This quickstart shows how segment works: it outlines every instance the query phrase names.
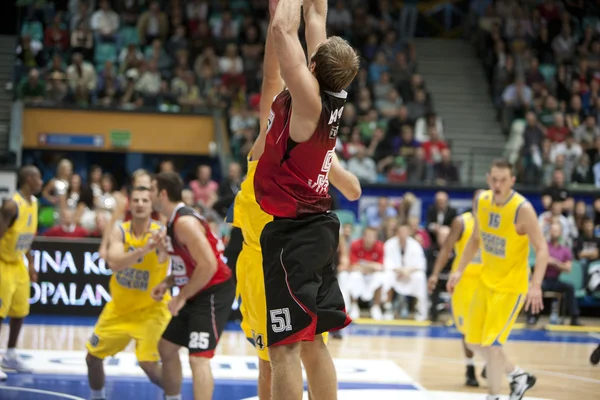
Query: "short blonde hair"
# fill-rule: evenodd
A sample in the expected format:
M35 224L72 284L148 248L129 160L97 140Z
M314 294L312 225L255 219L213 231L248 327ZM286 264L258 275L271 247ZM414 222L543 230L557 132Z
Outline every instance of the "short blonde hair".
M356 76L358 72L360 65L359 57L356 52L347 41L337 36L332 36L318 47L311 59L315 64L315 76L319 83L321 89L336 92L340 92L350 85Z

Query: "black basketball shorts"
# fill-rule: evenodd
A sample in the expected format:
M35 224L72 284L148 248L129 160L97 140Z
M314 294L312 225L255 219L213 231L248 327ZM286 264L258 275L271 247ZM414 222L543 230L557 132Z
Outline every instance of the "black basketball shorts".
M208 358L212 358L221 335L232 311L232 306L235 295L235 279L230 280L211 287L188 300L177 316L172 318L162 337L169 342L188 348L190 355Z
M334 212L303 217L299 219L282 219L276 218L265 226L261 235L261 241L267 311L267 329L268 347L314 340L315 335L344 328L352 321L346 313L344 300L336 277L334 262L338 247L340 223Z

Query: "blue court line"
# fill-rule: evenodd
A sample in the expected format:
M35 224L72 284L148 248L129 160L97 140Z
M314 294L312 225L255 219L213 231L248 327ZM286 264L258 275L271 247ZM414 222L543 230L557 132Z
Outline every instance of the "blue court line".
M463 336L453 327L438 326L422 327L392 326L378 326L352 325L344 330L349 334L355 336L403 337L412 338L423 337L421 338L444 339L459 339ZM565 332L554 332L541 329L519 329L512 332L509 340L516 341L550 342L557 343L598 343L598 340L585 333ZM51 316L31 315L24 320L26 324L60 325L81 326L94 326L97 320L97 317L65 316ZM229 321L224 330L232 332L237 332L241 331L239 322L235 321Z

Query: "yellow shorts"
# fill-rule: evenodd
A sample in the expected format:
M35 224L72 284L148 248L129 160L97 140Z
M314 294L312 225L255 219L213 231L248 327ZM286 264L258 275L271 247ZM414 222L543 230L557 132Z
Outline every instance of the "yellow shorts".
M24 263L4 264L0 262L0 318L12 317L13 318L24 318L29 314L30 308L29 302L30 294L30 280L28 270Z
M259 358L265 361L270 361L267 348L267 337L266 333L267 325L267 317L263 270L262 267L262 253L244 244L243 248L238 257L236 266L237 292L241 299L240 310L242 317L241 327L248 339L252 341L257 351ZM328 331L322 334L325 344L328 340Z
M158 303L150 307L129 313L121 314L116 313L113 302L109 302L103 310L94 329L94 333L86 345L87 350L92 356L103 359L123 351L132 339L136 341L136 357L139 362L157 362L160 358L158 351L158 343L171 318L170 314L165 303Z
M503 345L508 338L522 308L527 294L497 292L492 290L481 281L475 291L466 319L465 330L466 334L465 339L467 343L487 347L497 345Z
M462 277L455 289L451 299L451 303L452 313L455 325L458 331L464 335L465 333L465 320L468 314L472 299L473 299L474 293L478 286L480 281L480 275L472 276L467 276Z

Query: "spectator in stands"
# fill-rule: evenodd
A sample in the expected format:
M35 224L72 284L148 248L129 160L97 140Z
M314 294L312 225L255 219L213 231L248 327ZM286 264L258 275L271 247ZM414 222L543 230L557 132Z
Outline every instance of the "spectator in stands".
M39 76L39 71L34 68L29 71L28 76L21 82L18 88L18 98L23 100L26 103L30 103L34 104L43 102L46 95L46 84L44 80Z
M439 139L443 139L443 127L442 120L434 112L430 112L423 117L419 118L416 122L415 129L415 138L419 143L424 143L430 140L429 133L429 127L435 126Z
M585 217L582 223L582 228L573 248L575 258L580 261L582 267L585 271L589 263L600 260L600 237L594 236L594 220L588 217Z
M553 172L552 176L552 180L551 184L547 187L543 189L542 194L542 202L545 208L549 210L551 202L556 201L560 202L564 201L571 196L571 195L565 184L565 177L563 171L558 169Z
M419 321L426 320L428 315L428 300L426 276L426 259L423 249L419 243L410 236L410 229L408 225L404 224L398 228L397 235L384 243L384 268L385 272L384 291L388 293L387 300L384 305L384 310L392 310L392 298L394 292L402 296L410 296L417 299L416 312L415 319Z
M161 11L159 2L155 0L150 2L148 10L140 15L137 24L138 35L141 46L150 43L155 39L159 38L163 41L166 41L169 31L169 23L166 14Z
M434 164L441 161L441 152L445 149L449 149L447 143L440 138L437 131L437 127L432 125L428 127L429 140L423 144L424 153L426 162L430 164Z
M377 199L377 204L369 205L365 211L366 226L371 227L378 228L382 226L383 222L388 218L392 217L396 218L398 214L396 209L390 204L390 200L385 197L381 197Z
M70 16L69 28L72 32L77 30L81 25L82 22L89 26L90 19L92 14L92 7L90 7L90 2L83 1L79 1L75 2L70 0L70 4L73 4L74 6L70 8L71 18ZM71 41L71 46L73 46L72 43Z
M420 225L420 218L416 215L411 215L407 218L407 222L409 226L410 230L411 237L413 237L423 248L425 250L429 249L431 245L431 238L428 232L424 227Z
M67 31L63 27L63 16L62 12L57 12L54 17L52 24L47 27L45 31L44 38L44 47L49 53L53 53L55 51L61 53L66 51L69 45L69 36Z
M344 36L348 34L353 22L352 15L348 9L347 9L343 0L339 0L335 2L335 6L328 10L327 21L327 27L330 32L330 35Z
M438 229L442 226L450 226L454 218L457 214L456 209L455 209L449 205L449 198L447 193L443 191L440 191L435 194L435 203L429 207L426 218L427 228L430 234L433 243L436 243L437 233Z
M196 203L200 203L206 206L212 206L217 198L218 183L212 180L212 170L210 166L206 165L199 165L197 168L197 178L190 182L189 186L194 193L194 199Z
M60 214L59 224L47 230L44 234L44 236L51 237L74 238L83 238L88 237L88 232L83 228L75 223L74 218L74 214L73 210L69 209L63 209Z
M572 267L572 254L570 248L562 244L561 236L562 230L560 222L552 222L550 229L550 235L548 244L549 256L550 254L549 263L542 284L542 291L545 292L549 291L562 293L565 294L567 307L571 320L570 324L574 326L580 326L579 317L579 309L573 285L559 280L559 278L562 272L570 272ZM536 316L529 315L528 324L534 325L537 321Z
M363 232L362 238L352 242L350 249L349 259L350 263L347 281L347 291L351 300L351 304L349 310L349 315L354 319L360 318L360 310L358 301L360 299L365 302L372 302L370 313L371 318L377 320L381 320L383 316L381 308L382 288L384 280L383 266L384 256L384 243L378 240L378 234L377 229L368 227Z
M42 198L51 204L57 206L57 211L61 209L60 199L68 190L73 172L73 165L71 161L67 159L63 159L58 162L57 167L56 176L48 181L42 191Z
M20 62L23 67L28 68L37 68L42 67L44 63L42 51L43 47L42 43L38 40L33 39L29 34L23 34L20 39L20 43L16 50L17 58Z
M74 53L72 57L72 65L69 66L66 71L69 87L74 97L75 102L79 104L88 104L97 86L97 74L93 65L84 60L82 53Z
M560 156L564 157L565 161L565 172L566 176L570 178L574 170L578 160L579 160L583 153L582 147L575 140L573 134L569 132L566 137L564 142L557 143L554 147L551 154L551 158L556 162L556 157Z
M448 184L455 184L459 182L459 172L457 167L454 163L452 159L450 150L446 148L441 151L441 160L434 165L434 182L438 185L444 186Z
M600 128L597 124L596 118L594 114L590 114L586 116L584 123L580 125L575 129L574 133L575 141L580 144L582 148L586 151L593 148L596 138L600 137Z
M117 34L119 29L120 23L119 15L111 9L110 2L107 0L100 0L99 4L100 8L91 15L91 27L95 35L95 40L97 43L108 42L117 42Z
M373 159L366 156L366 151L363 145L360 147L356 148L355 155L349 159L347 165L348 171L352 172L361 182L368 183L373 183L377 181L377 167Z
M526 85L522 78L517 78L514 84L510 84L502 93L502 98L504 110L504 123L507 132L510 123L515 117L524 116L526 112L532 104L533 100L533 93L530 87Z
M413 183L421 183L430 181L429 174L429 169L425 157L425 152L423 147L417 147L415 154L408 162L407 168L408 182Z
M578 237L578 231L574 221L569 221L569 219L562 214L563 210L563 202L559 200L553 200L548 211L541 213L538 218L539 223L543 233L548 238L550 234L550 228L553 222L558 222L561 226L561 239L564 240L563 245L571 246L574 238Z

